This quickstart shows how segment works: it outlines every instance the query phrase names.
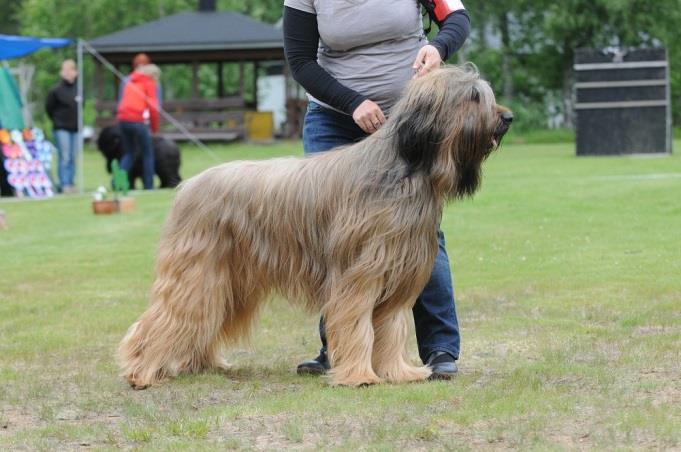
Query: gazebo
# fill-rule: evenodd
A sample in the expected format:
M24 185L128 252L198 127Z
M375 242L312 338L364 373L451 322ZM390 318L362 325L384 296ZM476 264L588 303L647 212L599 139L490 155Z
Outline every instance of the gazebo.
M215 0L200 0L198 10L180 13L94 39L89 44L120 71L127 72L134 55L141 52L148 54L153 62L161 66L181 64L191 67L191 96L184 99L164 99L162 107L197 137L203 140L230 140L244 135L247 112L257 110L258 105L257 80L259 74L267 69L285 73L283 39L281 30L238 13L230 11L216 11ZM120 83L115 77L111 77L113 88L105 91L114 94L113 98L105 99L104 71L101 62L96 61L95 86L97 117L97 127L104 127L115 122L115 111ZM202 64L214 67L216 75L215 98L201 98L199 94L199 68ZM239 81L236 88L227 93L223 67L226 63L238 65ZM180 133L162 120L165 135L171 138L181 139ZM250 64L253 75L251 81L247 82L246 69ZM286 75L283 90L289 85L289 79Z

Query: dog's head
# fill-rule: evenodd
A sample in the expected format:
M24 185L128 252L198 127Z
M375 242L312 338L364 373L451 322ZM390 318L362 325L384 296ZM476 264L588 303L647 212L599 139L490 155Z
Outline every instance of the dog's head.
M408 175L422 171L431 177L436 190L448 197L461 197L474 194L480 183L482 162L499 146L513 119L512 111L497 104L492 90L487 82L481 79L476 69L471 65L461 67L455 66L439 69L410 83L404 96L394 109L389 130L395 138L397 151L408 167Z
M110 126L102 129L97 140L97 147L106 159L107 172L111 173L111 169L112 161L115 159L121 160L123 153L121 134L120 130L118 126Z

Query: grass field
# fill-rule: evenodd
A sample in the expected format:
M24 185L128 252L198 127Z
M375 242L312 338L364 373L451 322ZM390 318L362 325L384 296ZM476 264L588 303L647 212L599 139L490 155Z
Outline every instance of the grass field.
M7 216L10 230L0 231L0 449L60 450L85 448L214 449L460 450L475 449L681 449L681 156L650 158L575 158L573 144L509 144L487 161L483 188L474 199L448 206L442 221L453 266L462 334L461 374L452 381L355 389L328 387L323 379L295 376L295 364L316 354L316 318L277 300L268 306L250 347L230 350L231 372L184 376L143 392L132 391L119 376L112 354L126 329L145 309L152 277L154 250L174 192L138 193L135 214L102 217L91 214L89 196L65 196L47 201L0 203ZM268 146L237 144L213 149L220 161L301 153L299 141ZM215 162L199 149L185 148L182 173L185 178ZM91 151L86 154L87 188L107 183L101 158Z

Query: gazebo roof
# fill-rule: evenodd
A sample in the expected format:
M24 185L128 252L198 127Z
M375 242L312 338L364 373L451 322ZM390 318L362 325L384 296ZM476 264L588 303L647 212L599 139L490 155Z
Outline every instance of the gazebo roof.
M102 54L121 57L140 52L149 53L156 61L155 54L161 60L174 60L195 53L211 59L221 55L220 60L232 52L261 54L263 59L268 55L283 55L283 38L281 30L236 12L228 11L190 11L177 14L93 39L90 44Z

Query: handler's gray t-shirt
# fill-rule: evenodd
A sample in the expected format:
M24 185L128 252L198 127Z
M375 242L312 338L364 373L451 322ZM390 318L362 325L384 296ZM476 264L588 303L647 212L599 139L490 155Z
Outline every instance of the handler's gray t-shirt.
M428 43L424 33L418 0L285 0L284 5L299 10L316 14L320 39L317 60L320 66L342 84L378 103L384 113L388 113L413 75L412 65L419 49ZM327 105L308 95L310 99L323 105Z

